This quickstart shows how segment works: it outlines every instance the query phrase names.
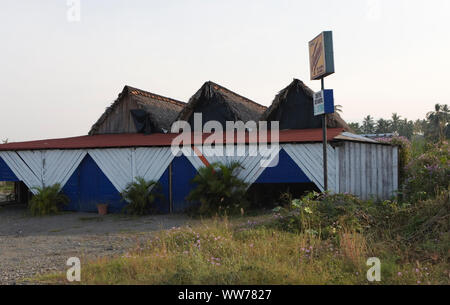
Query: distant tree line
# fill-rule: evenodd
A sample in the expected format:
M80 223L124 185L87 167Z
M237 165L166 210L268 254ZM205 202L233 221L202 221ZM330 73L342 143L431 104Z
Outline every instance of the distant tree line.
M363 119L362 124L353 122L348 125L358 134L376 134L395 133L411 140L415 135L423 136L428 140L434 142L442 141L446 139L450 139L450 111L448 105L436 104L434 111L427 112L425 119L418 119L414 121L403 118L396 113L393 113L390 119L379 118L376 122L371 115L368 115Z

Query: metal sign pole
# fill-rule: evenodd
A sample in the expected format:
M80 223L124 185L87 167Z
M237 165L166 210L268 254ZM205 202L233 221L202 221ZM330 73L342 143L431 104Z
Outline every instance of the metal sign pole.
M334 100L332 90L324 90L324 77L335 73L334 62L332 31L324 31L308 43L309 51L310 73L311 80L321 80L321 92L314 95L313 99L314 107L314 115L317 116L322 115L323 143L323 184L325 193L328 189L327 158L327 113L334 113Z
M172 168L172 161L169 165L169 213L172 214L173 212L173 186L172 181L173 183L172 177L173 173Z
M326 192L328 189L327 160L327 115L328 114L324 113L322 119L323 139L323 165L324 185L324 191ZM324 79L322 76L321 81L321 89L323 92L324 88Z

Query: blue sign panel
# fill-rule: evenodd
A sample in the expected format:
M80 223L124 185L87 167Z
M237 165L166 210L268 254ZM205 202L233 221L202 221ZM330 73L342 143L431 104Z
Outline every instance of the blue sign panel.
M314 93L313 99L314 109L314 115L316 116L324 114L334 113L334 101L333 90L331 89L327 89Z

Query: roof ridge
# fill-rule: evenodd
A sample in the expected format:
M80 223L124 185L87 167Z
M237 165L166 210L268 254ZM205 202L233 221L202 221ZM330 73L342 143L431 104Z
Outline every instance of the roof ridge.
M295 82L299 84L302 88L302 89L306 90L309 94L314 94L314 91L309 87L301 80L296 78L294 78L293 81L294 84ZM290 86L289 84L288 88ZM292 83L291 84L292 86Z
M147 97L148 97L175 104L180 106L184 106L186 103L175 99L164 96L157 94L144 90L134 87L128 85L124 86L127 88L128 92L134 95L141 95Z
M46 150L47 149L82 149L105 148L142 147L170 147L172 143L173 138L179 135L178 133L155 133L148 135L140 133L118 133L114 134L101 134L89 136L89 135L62 138L58 138L17 142L13 142L6 144L0 144L0 151ZM322 139L322 130L319 128L315 129L285 130L280 131L280 143L297 143L320 142ZM342 128L329 128L328 140L333 140L342 133ZM202 133L202 143L205 143L206 137L210 135L209 133ZM257 138L255 143L263 143L271 139L261 139ZM252 137L246 137L245 143L253 143ZM232 143L238 144L239 140L234 138ZM223 138L222 143L226 143L227 139Z
M248 102L253 104L261 108L262 108L266 109L267 107L258 103L231 90L223 86L212 81L208 81L207 83L211 85L219 87L219 89L225 90L226 91L238 97L243 99ZM218 90L215 88L214 88L214 89Z
M92 125L90 130L87 134L91 135L95 132L99 125L104 122L107 116L119 103L126 94L138 95L159 100L159 101L163 101L169 104L175 105L181 107L185 107L186 103L177 100L153 93L137 88L127 85L125 85L121 92L120 92L118 96L106 109L96 122Z

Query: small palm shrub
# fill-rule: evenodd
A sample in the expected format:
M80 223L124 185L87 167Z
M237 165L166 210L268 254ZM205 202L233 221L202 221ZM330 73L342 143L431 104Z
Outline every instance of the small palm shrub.
M128 184L125 190L121 193L122 199L128 203L125 207L123 212L134 215L143 215L155 212L154 202L158 198L163 196L160 192L160 184L155 181L147 181L141 177L137 177L135 181Z
M30 213L34 216L42 216L47 215L54 214L61 210L62 206L68 204L69 200L67 196L60 192L61 188L60 184L55 184L51 186L39 187L32 188L38 191L37 192L30 201L29 206Z
M237 177L238 171L243 167L237 162L232 162L229 164L218 163L214 163L207 167L203 167L199 169L197 174L192 181L196 186L189 194L186 199L197 204L193 206L192 213L205 216L222 215L230 215L239 213L244 208L248 205L245 195L247 187L245 182Z

